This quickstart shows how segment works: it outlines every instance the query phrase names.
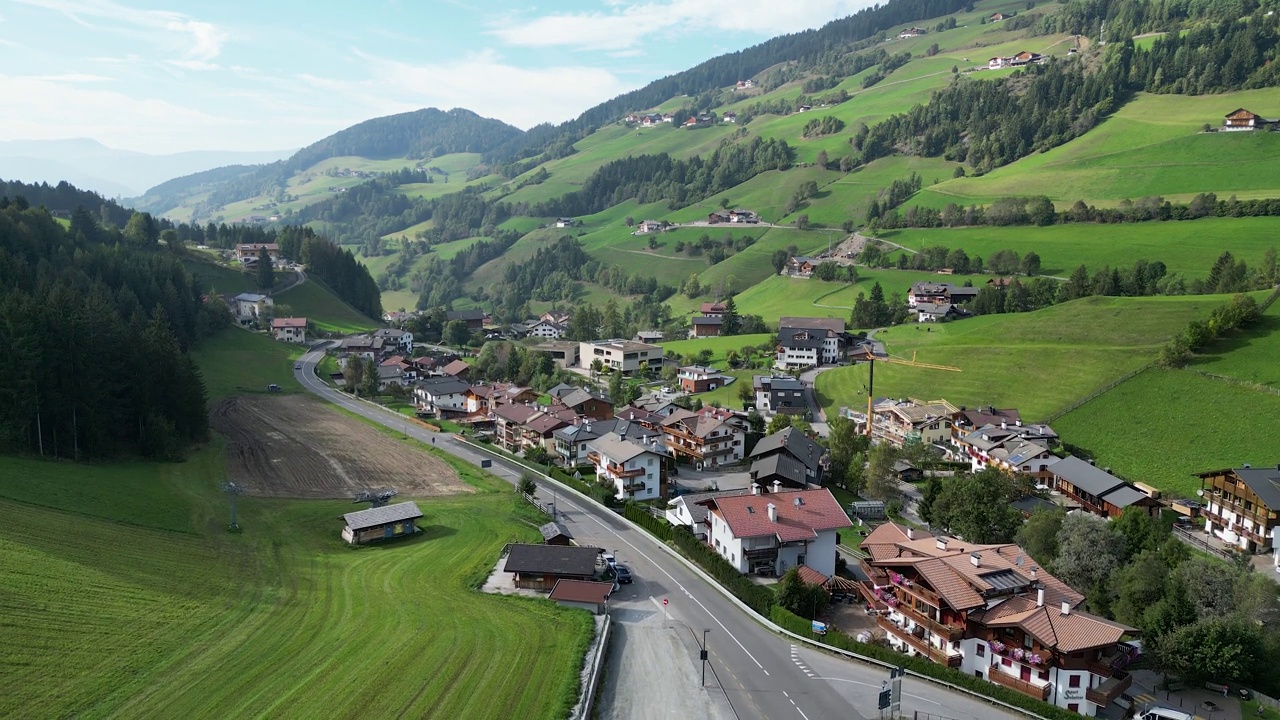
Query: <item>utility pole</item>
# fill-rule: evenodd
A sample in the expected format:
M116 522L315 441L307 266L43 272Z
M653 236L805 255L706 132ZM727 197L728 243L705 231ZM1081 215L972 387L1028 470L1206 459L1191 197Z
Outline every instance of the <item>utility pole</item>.
M230 522L229 529L234 531L239 529L237 521L236 504L236 497L246 492L244 487L230 481L224 481L221 485L222 491L228 494L230 502Z
M710 630L705 628L703 631L702 645L700 653L700 658L702 662L702 686L706 687L706 671L708 658L707 643L707 635Z

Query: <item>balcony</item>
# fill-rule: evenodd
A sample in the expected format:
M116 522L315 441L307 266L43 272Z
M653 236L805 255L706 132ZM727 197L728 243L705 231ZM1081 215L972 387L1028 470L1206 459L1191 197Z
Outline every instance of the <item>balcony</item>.
M914 621L917 625L921 625L935 635L945 638L948 642L961 640L964 633L964 627L942 623L935 620L905 603L900 602L896 609Z
M614 463L609 463L606 467L607 472L616 477L623 478L639 477L645 475L645 469L641 468L628 469Z
M1121 694L1128 690L1132 683L1132 676L1126 672L1117 670L1114 675L1095 688L1088 689L1085 694L1086 700L1099 706L1106 707L1116 700Z
M1042 701L1047 701L1051 685L1038 686L1001 671L1000 666L992 666L988 672L988 679L992 682L1022 693Z
M886 617L877 615L876 620L877 624L888 633L899 639L935 663L946 665L953 668L960 667L963 657L959 654L953 655L944 650L931 645L907 630L898 626Z

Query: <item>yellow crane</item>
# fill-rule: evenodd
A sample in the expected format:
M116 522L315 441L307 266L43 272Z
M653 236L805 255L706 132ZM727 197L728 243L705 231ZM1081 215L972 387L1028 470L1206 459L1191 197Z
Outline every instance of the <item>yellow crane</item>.
M928 369L962 372L962 368L946 365L920 362L916 360L916 352L914 351L910 360L894 357L888 355L880 356L874 354L868 348L863 355L855 356L855 360L863 361L869 363L868 397L865 432L869 438L872 434L872 426L874 395L874 367L877 362L884 362Z

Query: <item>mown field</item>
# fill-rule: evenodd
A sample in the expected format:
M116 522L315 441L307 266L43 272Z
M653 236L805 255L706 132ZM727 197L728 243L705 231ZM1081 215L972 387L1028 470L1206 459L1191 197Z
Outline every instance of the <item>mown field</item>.
M6 559L0 571L5 620L0 626L5 693L0 694L0 715L7 717L318 717L563 718L575 700L583 651L590 635L590 616L542 600L488 596L472 590L491 568L504 542L536 539L536 517L508 491L453 498L420 501L425 532L410 541L355 551L341 542L339 514L353 509L349 502L239 500L240 535L225 533L226 503L217 491L223 449L215 442L181 464L97 467L0 459L0 552Z
M725 369L727 353L732 350L740 352L744 348L772 343L776 336L772 334L754 334L673 341L661 343L666 355L679 354L683 356L695 356L703 350L710 350L712 354L709 364Z
M1225 115L1242 106L1269 117L1280 112L1280 88L1269 88L1201 96L1140 94L1095 129L1067 144L1033 155L979 177L951 179L923 191L913 202L937 208L949 203L986 203L998 197L1044 195L1067 206L1080 198L1091 204L1114 205L1120 200L1156 196L1185 201L1198 192L1215 192L1220 197L1280 197L1280 133L1201 133L1202 125L1220 126Z
M1025 419L1040 419L1154 358L1160 345L1192 319L1202 318L1226 299L1223 295L1143 298L1086 298L1030 313L976 317L939 325L910 323L877 333L891 355L908 360L958 367L958 372L879 362L875 376L875 396L888 397L944 398L956 405L1018 407ZM820 402L829 414L842 406L866 407L867 367L862 364L821 373L816 384Z
M330 291L313 278L309 277L307 281L275 296L276 316L284 316L286 309L289 316L305 317L323 331L345 334L355 333L376 328L380 324L361 314L339 299Z
M1256 268L1267 248L1280 246L1280 218L1270 217L1244 218L1215 218L1190 221L1117 224L1071 224L1042 227L987 227L882 231L877 237L914 249L938 245L963 249L971 257L989 257L998 250L1016 250L1021 256L1032 251L1041 257L1042 274L1066 277L1082 263L1093 273L1103 267L1131 266L1138 260L1163 261L1171 273L1179 273L1188 279L1206 276L1217 257L1226 249Z
M226 294L239 294L245 292L257 292L257 285L254 277L248 274L232 268L209 261L205 261L195 256L183 263L186 268L202 285L208 293L221 295ZM292 280L292 274L282 274L282 280Z
M1152 369L1138 375L1054 422L1054 427L1066 441L1094 455L1099 463L1130 480L1145 482L1176 496L1192 497L1201 484L1193 473L1250 463L1257 467L1280 463L1280 437L1267 422L1256 422L1252 419L1275 417L1280 411L1280 396L1197 374L1191 370L1166 370Z
M1259 322L1248 330L1217 341L1212 349L1196 356L1191 365L1191 369L1207 373L1229 377L1239 381L1280 391L1280 303L1273 303L1265 312Z

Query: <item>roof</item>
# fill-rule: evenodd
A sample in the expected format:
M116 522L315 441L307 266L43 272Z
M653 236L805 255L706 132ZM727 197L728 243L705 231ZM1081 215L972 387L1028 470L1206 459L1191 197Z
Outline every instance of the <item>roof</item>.
M1068 456L1053 464L1051 472L1056 476L1064 479L1077 488L1097 497L1100 497L1128 483L1075 456Z
M559 579L555 584L549 596L550 600L569 602L604 604L608 599L614 587L613 583Z
M272 323L272 329L289 328L305 328L307 324L307 318L288 317L284 318L273 318Z
M696 525L704 521L709 511L708 506L700 503L707 500L720 497L731 497L751 494L750 489L739 489L700 493L691 493L680 496L670 501L669 506L680 504L684 505L692 519L693 524Z
M1057 505L1050 501L1034 495L1026 495L1011 502L1010 505L1024 514L1029 515L1041 510L1052 510L1057 509Z
M466 371L470 368L470 365L464 361L459 359L451 362L441 368L441 372L447 375L458 375Z
M767 454L784 450L816 472L819 467L824 451L822 447L795 428L789 427L778 432L761 439L756 445L751 454L752 458L762 457Z
M617 434L609 433L598 438L588 441L588 448L595 450L612 462L622 463L646 453L657 454L654 450L642 444L628 440L622 440Z
M403 369L398 366L389 366L381 365L377 367L377 374L379 378L384 380L389 379L399 378L403 376Z
M603 398L596 394L582 388L576 388L571 391L560 396L559 399L567 407L573 408L592 400L603 402L607 402Z
M782 543L816 538L819 531L852 527L852 522L828 489L824 489L788 491L763 495L746 495L715 498L704 501L726 521L734 537L741 538L776 536ZM769 520L768 505L774 505L776 512L776 521Z
M1092 648L1109 646L1119 641L1124 634L1134 632L1134 629L1089 613L1073 610L1069 614L1063 615L1060 603L1037 605L1033 598L1024 596L1012 598L984 613L984 623L990 627L1020 627L1046 646L1064 653L1071 653Z
M523 424L532 431L545 435L552 432L557 429L565 427L571 423L550 414L544 413L534 417L532 417Z
M541 411L536 408L520 404L505 404L497 407L493 410L494 415L504 420L518 424L522 424L526 422L534 415Z
M950 303L933 303L923 302L917 304L917 311L921 314L930 314L945 315L955 311L954 305Z
M1260 116L1243 108L1239 108L1234 111L1226 115L1226 119L1247 119L1260 118Z
M990 406L986 408L969 409L962 407L957 413L953 414L953 418L973 427L980 427L988 425L997 425L1001 422L1019 423L1021 419L1019 411L1015 409L997 409Z
M242 293L234 297L235 300L256 303L269 298L268 296L254 293Z
M701 438L709 437L711 432L719 428L734 417L731 411L717 409L713 406L705 406L702 410L695 412L682 409L678 409L662 420L662 425L667 428L683 424L693 436Z
M724 324L724 318L717 316L703 316L701 317L695 317L691 319L691 324L695 326L720 326Z
M483 320L486 314L481 310L462 310L458 311L446 311L446 321L459 320L467 321L476 320Z
M825 336L824 331L814 331L802 328L784 328L779 330L779 344L784 347L791 348L818 349L823 347Z
M826 330L837 333L843 333L846 327L844 319L840 318L794 317L785 316L779 318L779 328L797 328Z
M701 303L700 310L703 313L707 313L711 312L722 313L726 311L726 306L724 303L714 302L706 302Z
M754 460L750 468L753 479L762 482L772 476L778 476L802 486L806 484L804 463L786 453L778 452L765 457Z
M534 544L511 544L503 572L526 573L543 573L557 575L589 577L594 576L597 557L602 550L595 548Z
M406 333L405 331L397 328L380 328L374 332L374 337L393 338L402 338Z
M824 586L829 580L828 576L802 563L798 568L799 579L804 583L808 585L813 585Z
M1250 488L1270 510L1280 510L1280 467L1272 466L1261 468L1245 467L1212 471L1197 474L1202 478L1229 473L1233 473Z
M754 375L753 378L753 387L764 390L781 390L785 391L804 390L804 385L797 379L787 376Z
M421 518L423 514L416 504L412 502L405 502L348 513L343 516L347 526L354 531L360 530L411 519Z
M556 522L553 522L542 525L539 529L545 541L557 537L565 537L571 539L574 537L567 527L561 523Z
M1115 489L1100 497L1103 501L1116 507L1122 509L1149 499L1149 496L1136 488L1126 483L1126 484Z
M419 382L418 387L428 394L436 397L453 394L464 393L472 388L465 382L455 378L438 378Z

